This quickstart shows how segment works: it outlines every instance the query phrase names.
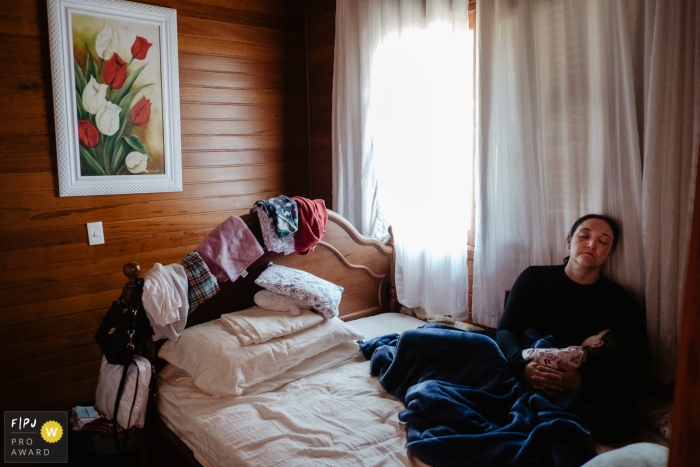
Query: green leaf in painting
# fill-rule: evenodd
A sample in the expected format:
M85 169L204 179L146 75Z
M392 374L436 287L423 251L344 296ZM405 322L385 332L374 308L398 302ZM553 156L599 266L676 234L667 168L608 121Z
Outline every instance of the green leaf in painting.
M135 150L143 154L148 155L148 149L143 143L138 136L134 135L123 136L125 142Z
M149 84L142 85L136 88L132 91L125 95L121 100L122 101L115 103L124 109L129 109L132 101L138 93L144 88L153 84L154 83L147 83ZM125 116L129 112L124 112Z
M87 111L83 108L82 102L81 95L77 93L76 98L77 112L77 116L78 120L88 119L89 115Z
M113 173L110 169L112 156L115 144L118 139L118 134L117 134L103 138L104 140L103 155L105 171L109 174Z
M91 55L88 50L87 57L87 63L85 75L86 82L89 81L91 75L96 78L94 79L99 82L98 72L97 71L97 67Z
M128 113L123 111L120 114L120 127L118 131L115 135L118 135L118 137L122 137L121 136L124 132L126 125L128 117Z
M111 165L111 150L110 146L111 146L110 141L106 141L102 148L102 159L103 157L102 165L107 175L111 175L110 169Z
M106 175L103 169L95 160L87 149L81 145L79 148L81 159L85 167L90 175Z
M82 70L74 60L74 68L76 83L76 88L78 95L82 95L84 89L87 84Z
M129 145L125 144L125 143L122 137L118 142L112 160L112 173L118 174L124 165L125 157L129 149Z
M143 69L145 69L146 63L129 75L122 87L111 94L109 100L114 103L118 105L121 100L129 91L135 81Z
M112 162L109 167L115 167L114 158L114 153L119 147L120 142L125 131L127 126L128 116L128 111L122 110L119 115L119 119L120 123L119 129L114 135L104 138L106 139L107 149L112 158ZM112 170L111 174L116 174L116 171ZM130 129L125 132L129 133Z

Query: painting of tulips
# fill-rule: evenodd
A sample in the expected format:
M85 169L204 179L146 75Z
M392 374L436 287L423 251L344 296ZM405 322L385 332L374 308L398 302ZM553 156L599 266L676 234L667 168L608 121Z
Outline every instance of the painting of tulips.
M162 119L156 119L155 115L160 116L161 100L159 55L153 54L149 58L149 51L158 40L158 27L105 19L99 22L96 17L74 13L72 19L76 92L76 109L81 167L81 174L94 176L163 173ZM102 23L99 33L94 34L95 29ZM123 46L124 41L131 44L130 49Z
M177 40L174 10L129 2L106 0L49 0L49 13L58 12L58 25L50 18L59 164L60 195L131 193L155 191L181 191L181 172L179 130L179 101L177 73ZM54 50L55 42L60 44L60 57ZM57 76L56 63L63 65L61 72ZM63 136L67 142L67 147L62 147ZM70 190L64 190L64 185L70 185ZM70 71L66 64L70 58Z

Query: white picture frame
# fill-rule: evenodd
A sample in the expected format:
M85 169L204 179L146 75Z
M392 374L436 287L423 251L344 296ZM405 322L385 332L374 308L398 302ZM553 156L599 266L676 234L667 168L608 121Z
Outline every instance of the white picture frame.
M48 0L50 50L54 101L59 189L60 196L81 196L182 191L182 176L177 21L176 10L172 9L118 0Z

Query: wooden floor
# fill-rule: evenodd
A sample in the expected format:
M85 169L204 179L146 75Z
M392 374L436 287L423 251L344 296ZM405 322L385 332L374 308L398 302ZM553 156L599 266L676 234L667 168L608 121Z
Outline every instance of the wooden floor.
M78 467L156 467L164 466L173 467L192 467L191 463L176 449L154 430L147 427L137 440L137 448L129 453L107 456L97 456L88 450L82 438L78 435L73 434L69 442L69 466Z
M161 434L156 428L155 423L147 421L146 426L137 436L135 449L121 454L113 455L96 455L87 447L88 443L82 434L70 431L68 437L69 443L68 464L59 464L75 467L194 467L199 465L193 463ZM26 463L22 466L46 466L46 463L37 464Z

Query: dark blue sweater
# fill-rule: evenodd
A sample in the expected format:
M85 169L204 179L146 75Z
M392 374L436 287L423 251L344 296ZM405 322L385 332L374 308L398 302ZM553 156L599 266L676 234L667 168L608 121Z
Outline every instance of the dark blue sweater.
M569 279L564 270L564 265L556 266L533 266L524 270L516 280L510 292L496 335L496 340L510 365L514 375L522 378L526 363L521 356L522 349L531 346L525 339L525 330L530 327L542 335L552 335L559 346L580 345L586 338L614 326L623 327L637 337L637 344L631 351L631 364L618 368L605 367L604 361L601 365L584 365L581 369L583 393L631 396L638 391L645 380L648 367L648 353L646 347L645 319L643 312L633 299L622 287L603 277L591 285L581 285Z

